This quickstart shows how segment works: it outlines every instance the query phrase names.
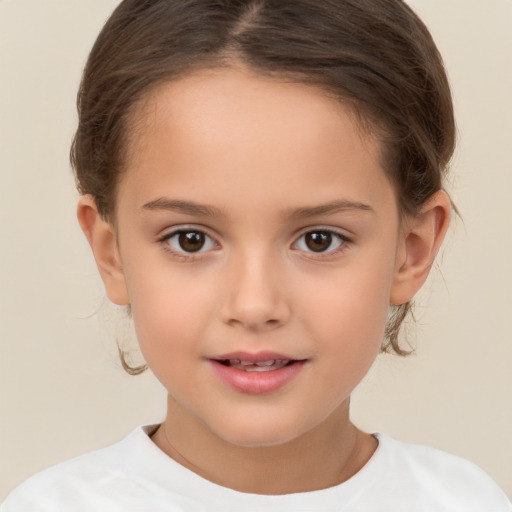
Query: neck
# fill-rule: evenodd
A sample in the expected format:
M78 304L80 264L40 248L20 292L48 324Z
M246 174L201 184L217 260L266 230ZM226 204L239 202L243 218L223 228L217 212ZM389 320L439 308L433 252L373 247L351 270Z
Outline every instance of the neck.
M218 437L191 415L185 414L176 402L170 399L167 418L152 437L156 445L176 461L200 476L220 485L242 492L273 495L311 491L331 487L349 479L365 465L377 447L377 439L358 430L349 420L349 400L319 426L291 441L274 446L243 447L235 445Z

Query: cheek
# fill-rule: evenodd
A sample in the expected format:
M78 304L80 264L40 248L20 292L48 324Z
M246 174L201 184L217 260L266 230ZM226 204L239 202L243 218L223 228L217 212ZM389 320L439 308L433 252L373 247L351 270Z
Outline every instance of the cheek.
M309 319L309 328L319 340L323 340L335 358L339 353L356 365L359 358L364 365L367 358L371 359L378 353L383 337L387 318L391 285L391 272L392 264L379 265L374 261L360 260L357 265L351 265L337 273L329 274L321 281L312 280L306 291L301 309L310 312L303 317Z
M186 272L173 272L168 268L162 268L155 265L141 267L149 269L139 274L128 274L128 285L134 322L139 344L148 364L152 367L157 367L164 361L170 365L177 354L185 350L191 353L200 348L196 346L212 315L215 302L211 296L211 288L202 280L188 276Z
M329 295L330 300L317 300L311 321L315 323L309 335L317 340L318 356L318 379L323 382L323 389L331 391L322 393L322 397L328 409L335 409L342 400L346 399L367 373L373 364L380 351L383 339L388 309L388 304L384 293L377 295L370 278L366 287L360 278L355 284L353 276L337 280Z

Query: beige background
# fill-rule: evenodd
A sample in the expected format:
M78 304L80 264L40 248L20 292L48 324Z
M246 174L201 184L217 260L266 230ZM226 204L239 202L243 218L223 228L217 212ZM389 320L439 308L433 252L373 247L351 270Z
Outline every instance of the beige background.
M75 122L74 102L81 68L100 26L117 2L113 0L0 0L0 401L0 500L14 486L36 471L74 455L113 442L139 424L157 422L164 413L164 392L150 375L130 379L121 371L115 352L115 337L125 335L111 327L119 313L107 304L93 261L74 217L76 197L68 163L68 149ZM454 90L460 138L450 190L463 215L465 223L457 222L444 249L441 272L436 270L418 309L418 325L413 329L418 347L417 355L406 360L384 355L354 395L354 417L364 429L385 431L404 440L429 444L471 459L488 471L512 497L512 371L511 314L512 272L512 0L410 0L430 27L446 60Z

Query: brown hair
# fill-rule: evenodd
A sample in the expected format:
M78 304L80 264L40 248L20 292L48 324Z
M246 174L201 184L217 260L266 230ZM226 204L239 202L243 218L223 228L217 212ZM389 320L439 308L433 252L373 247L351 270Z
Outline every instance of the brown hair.
M198 69L224 67L240 63L259 73L291 81L316 85L352 107L366 129L378 134L382 142L382 164L396 189L398 203L402 213L415 215L426 199L442 188L442 179L455 146L455 127L451 94L441 57L425 25L402 0L124 0L116 9L102 30L89 56L78 95L79 124L70 152L80 194L93 194L100 214L113 223L117 185L123 169L128 136L133 129L134 113L138 105L152 89L164 82L178 79ZM402 355L406 353L398 344L398 330L410 307L410 303L396 307L388 324L383 350L391 349Z

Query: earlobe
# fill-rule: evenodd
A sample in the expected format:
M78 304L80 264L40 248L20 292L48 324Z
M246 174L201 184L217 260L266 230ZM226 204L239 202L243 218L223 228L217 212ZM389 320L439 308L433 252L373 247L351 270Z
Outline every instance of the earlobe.
M447 193L441 190L434 194L427 200L418 216L407 219L398 252L395 273L390 299L390 304L395 305L403 304L410 301L426 280L435 258L448 229L450 219L451 203Z
M98 211L94 198L90 195L85 195L79 198L77 209L77 215L79 223L90 245L99 271L105 286L107 295L112 302L118 305L127 305L130 303L126 285L115 233L113 226L102 218Z

